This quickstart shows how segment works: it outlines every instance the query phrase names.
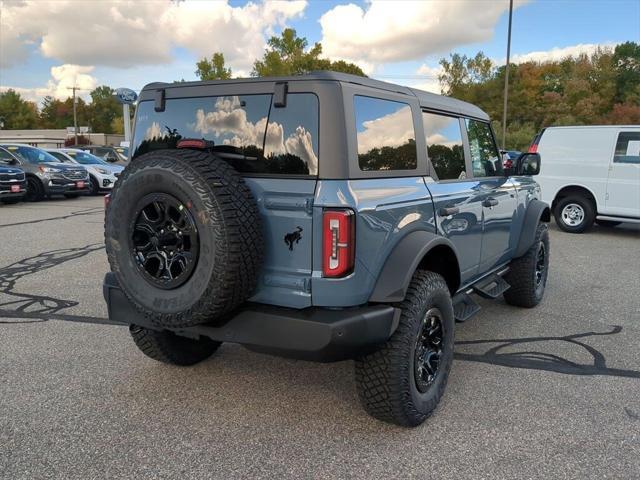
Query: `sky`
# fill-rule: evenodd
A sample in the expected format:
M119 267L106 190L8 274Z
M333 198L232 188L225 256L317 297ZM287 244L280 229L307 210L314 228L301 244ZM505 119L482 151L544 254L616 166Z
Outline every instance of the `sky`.
M156 81L195 80L195 62L215 52L222 52L235 75L249 76L254 59L262 56L269 37L291 26L311 44L321 41L325 57L357 63L370 77L438 92L438 60L455 52L470 55L482 51L498 65L505 62L509 0L368 0L364 1L330 0L255 1L154 0L0 0L0 90L15 89L26 98L39 102L46 94L63 99L71 95L70 87L77 86L84 97L96 86L127 87L139 91L145 84ZM533 60L540 62L593 51L600 47L610 48L625 41L640 42L640 0L514 0L511 56L514 62Z

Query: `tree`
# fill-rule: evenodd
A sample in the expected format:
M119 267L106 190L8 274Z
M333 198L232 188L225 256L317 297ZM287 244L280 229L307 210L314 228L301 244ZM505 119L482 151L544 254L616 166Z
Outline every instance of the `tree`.
M4 125L1 129L30 129L38 127L38 116L37 107L35 103L23 99L19 93L12 89L7 90L7 91L0 93L0 120Z
M112 126L116 118L122 117L122 105L115 99L114 95L115 91L111 88L107 86L100 86L89 93L92 100L87 109L88 121L93 132L108 133L116 133Z
M640 104L640 44L633 42L626 42L616 46L613 55L613 63L616 74L616 101L621 102L628 100L634 100Z
M544 127L552 125L636 124L640 115L640 45L632 41L617 46L614 50L603 48L597 50L592 54L541 63L533 62L508 65L510 78L507 132L508 148L521 150L527 148L536 132ZM472 58L456 53L440 60L443 71L439 78L443 92L447 94L474 104L485 110L498 126L502 120L502 106L505 66L494 68L488 58L480 52ZM501 128L493 128L499 133Z
M232 70L225 67L225 61L223 53L214 53L211 58L211 60L204 58L198 62L197 61L195 74L202 80L224 80L232 78Z
M333 61L321 58L322 48L321 43L315 43L313 47L307 49L308 43L305 37L300 38L294 29L287 28L282 32L280 37L273 36L269 39L267 49L262 59L255 61L252 75L261 77L268 76L284 76L305 74L315 70L329 70L365 76L363 71L357 65L343 61Z

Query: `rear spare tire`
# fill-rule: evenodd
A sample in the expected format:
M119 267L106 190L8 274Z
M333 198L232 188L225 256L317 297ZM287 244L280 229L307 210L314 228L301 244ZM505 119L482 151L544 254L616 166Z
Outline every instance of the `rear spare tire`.
M261 222L256 202L241 176L227 163L206 152L190 150L161 150L142 155L126 167L113 189L105 221L105 241L109 263L127 297L136 308L158 326L171 328L189 326L212 321L236 308L250 296L255 287L263 255Z

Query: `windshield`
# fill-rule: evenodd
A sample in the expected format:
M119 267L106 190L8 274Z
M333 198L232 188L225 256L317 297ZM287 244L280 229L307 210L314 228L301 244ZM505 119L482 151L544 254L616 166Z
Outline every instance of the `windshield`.
M84 165L106 165L107 163L101 159L96 156L84 151L81 152L71 151L64 152L78 163Z
M62 163L62 162L46 151L34 147L22 146L5 146L5 148L23 161L34 164L45 163Z

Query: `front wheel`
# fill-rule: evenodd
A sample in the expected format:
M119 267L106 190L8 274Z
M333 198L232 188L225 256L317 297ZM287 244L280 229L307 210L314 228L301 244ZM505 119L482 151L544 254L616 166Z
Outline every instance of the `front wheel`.
M508 304L527 308L532 308L539 304L543 297L547 281L550 253L549 237L547 224L540 223L537 228L534 242L524 255L511 261L509 270L504 277L510 287L504 294L504 299Z
M45 195L44 188L41 181L36 177L27 176L27 187L26 200L30 202L34 202L41 201Z
M208 358L218 349L221 344L205 337L194 339L180 336L168 331L157 331L133 325L130 328L130 333L136 345L140 351L150 358L164 363L181 366L189 366L200 362Z
M94 177L90 177L90 185L89 194L93 196L98 195L99 191L99 186L98 182Z
M378 351L356 359L356 379L359 398L366 411L377 419L403 426L412 427L422 424L434 411L444 393L453 359L454 331L454 317L451 297L447 284L441 275L428 271L417 271L410 284L405 299L399 306L402 312L398 327L389 340Z

